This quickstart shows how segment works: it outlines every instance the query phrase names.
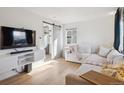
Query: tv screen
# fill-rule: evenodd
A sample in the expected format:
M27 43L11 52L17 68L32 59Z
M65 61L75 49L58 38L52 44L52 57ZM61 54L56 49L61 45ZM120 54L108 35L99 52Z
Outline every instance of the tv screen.
M9 27L3 27L2 25L0 34L1 38L0 42L1 41L0 47L1 45L1 49L17 48L24 47L30 47L35 46L35 31L24 29L15 28Z
M19 46L23 45L27 45L28 43L27 44L26 32L18 31L13 31L13 45Z

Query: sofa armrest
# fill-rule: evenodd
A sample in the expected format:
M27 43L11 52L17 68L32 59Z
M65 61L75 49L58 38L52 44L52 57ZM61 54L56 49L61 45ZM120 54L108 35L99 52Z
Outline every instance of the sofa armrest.
M79 76L72 74L68 74L67 76L66 74L65 81L66 85L91 85L93 84L89 82Z

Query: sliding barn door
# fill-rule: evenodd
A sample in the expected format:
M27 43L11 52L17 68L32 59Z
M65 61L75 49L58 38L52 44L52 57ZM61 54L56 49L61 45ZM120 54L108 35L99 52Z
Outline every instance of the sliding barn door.
M52 58L54 59L60 57L61 55L61 50L62 52L61 48L62 46L61 42L62 36L61 35L62 31L61 33L61 27L59 26L55 26L54 24L53 29L53 54Z

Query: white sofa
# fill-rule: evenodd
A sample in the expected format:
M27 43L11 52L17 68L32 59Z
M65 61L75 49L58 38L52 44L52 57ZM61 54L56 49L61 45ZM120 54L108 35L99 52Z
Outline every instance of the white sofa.
M106 56L104 52L102 56L102 52L100 56L100 53L99 55L100 51L99 52L98 54L92 54L84 60L80 67L73 73L69 73L66 77L66 84L68 85L72 85L75 84L73 85L77 84L75 85L83 84L81 85L89 84L90 84L90 83L84 80L80 77L78 76L91 70L93 70L99 72L101 72L102 68L102 66L105 62L107 64L111 64L111 63L112 62L113 62L112 64L116 63L114 64L117 64L124 63L124 59L123 55L119 53L115 50L111 50ZM110 61L111 61L110 63L109 61ZM103 56L105 57L102 57Z
M85 58L91 54L91 47L86 44L83 46L76 44L70 44L72 45L67 45L65 48L65 52L64 50L65 56L65 60L68 61L74 62L77 63L82 63Z
M79 68L75 71L76 76L77 75L81 75L80 74L90 71L91 70L99 71L97 72L101 71L102 67L99 65L102 65L102 62L103 64L106 60L107 62L107 59L100 56L96 54L93 54L91 55L87 58L86 58ZM95 64L91 64L91 62L93 63ZM101 64L97 64L98 63L99 63ZM95 62L96 61L98 62Z

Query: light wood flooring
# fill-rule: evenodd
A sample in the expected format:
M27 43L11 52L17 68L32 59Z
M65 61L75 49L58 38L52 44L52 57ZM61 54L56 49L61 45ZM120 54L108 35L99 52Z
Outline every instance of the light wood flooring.
M0 81L1 86L2 85L64 85L65 83L65 77L68 73L72 73L79 68L80 64L78 64L70 62L66 62L63 58L60 58L56 60L51 60L51 62L48 62L48 63L41 66L37 68L35 68L29 73L21 73L18 75L12 77L2 81Z

